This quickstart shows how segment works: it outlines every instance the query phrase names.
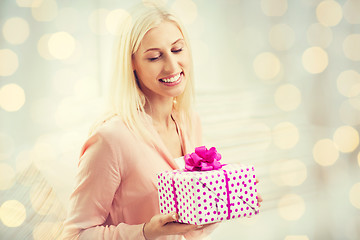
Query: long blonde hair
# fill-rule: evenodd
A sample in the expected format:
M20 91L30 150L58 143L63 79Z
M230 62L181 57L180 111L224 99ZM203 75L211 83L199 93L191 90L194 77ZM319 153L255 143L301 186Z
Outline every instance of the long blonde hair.
M192 109L192 104L194 96L193 71L191 51L188 37L179 19L165 9L155 5L151 6L145 6L139 7L120 24L118 40L114 50L115 55L114 64L114 70L112 80L110 85L109 104L109 111L106 117L102 119L101 123L115 115L120 116L129 129L146 141L151 142L151 135L144 122L144 116L145 112L144 107L146 99L145 96L138 86L132 67L132 56L138 49L141 41L146 33L151 29L157 26L164 21L168 21L173 23L178 27L182 34L185 42L189 51L191 62L190 73L187 77L187 84L183 93L176 97L176 103L173 108L183 122L191 127L190 116Z

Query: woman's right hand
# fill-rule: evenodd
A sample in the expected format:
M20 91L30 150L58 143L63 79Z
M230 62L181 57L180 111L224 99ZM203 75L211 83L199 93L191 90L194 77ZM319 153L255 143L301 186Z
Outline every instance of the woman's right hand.
M167 214L160 214L156 215L153 217L151 219L147 224L146 222L143 230L144 232L144 237L148 240L152 240L157 238L158 237L166 235L182 235L194 230L198 230L203 228L203 226L201 225L196 225L186 224L175 222L178 218L178 217L177 213L171 213Z

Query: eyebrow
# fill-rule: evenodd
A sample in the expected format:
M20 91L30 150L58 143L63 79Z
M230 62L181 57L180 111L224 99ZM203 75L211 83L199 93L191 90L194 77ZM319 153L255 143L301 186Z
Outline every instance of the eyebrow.
M145 49L144 53L151 51L158 51L161 49L159 48L150 48L146 50ZM181 41L185 41L184 40L183 38L179 38L179 39L172 43L171 46L172 46Z

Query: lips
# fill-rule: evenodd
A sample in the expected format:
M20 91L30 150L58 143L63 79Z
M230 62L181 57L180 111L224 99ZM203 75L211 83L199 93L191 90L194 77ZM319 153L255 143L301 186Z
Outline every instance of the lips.
M161 82L170 83L177 81L180 77L181 73L179 73L171 77L167 78L160 79Z
M183 77L183 72L179 73L178 73L174 75L170 76L166 78L159 79L160 82L167 86L172 86L176 85L180 83Z

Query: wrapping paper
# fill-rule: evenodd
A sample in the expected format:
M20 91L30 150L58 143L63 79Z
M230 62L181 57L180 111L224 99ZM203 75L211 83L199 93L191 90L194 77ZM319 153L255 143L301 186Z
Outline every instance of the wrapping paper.
M199 225L231 219L246 217L250 217L259 213L259 209L257 201L257 195L255 171L253 166L227 165L223 165L216 170L200 171L192 171L182 170L166 171L158 174L158 188L160 212L164 214L176 211L179 215L179 222Z

